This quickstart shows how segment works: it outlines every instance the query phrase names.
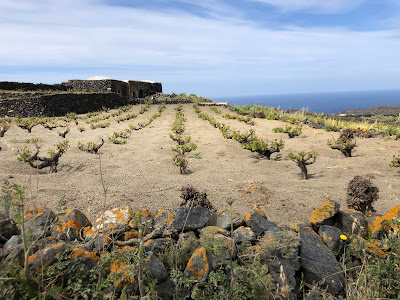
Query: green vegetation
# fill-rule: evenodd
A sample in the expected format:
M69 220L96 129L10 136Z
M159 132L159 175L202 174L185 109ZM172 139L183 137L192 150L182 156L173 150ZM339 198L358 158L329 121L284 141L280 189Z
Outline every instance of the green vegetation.
M277 127L272 129L273 132L278 133L287 133L289 137L289 138L293 138L300 135L302 131L302 126L298 126L294 127L290 126L284 126L282 127Z
M5 132L10 128L11 119L9 118L1 118L0 121L0 137L4 137Z
M48 167L50 167L50 171L53 173L57 173L57 168L60 157L65 153L69 146L68 140L65 141L56 145L56 149L53 151L47 151L48 157L43 157L39 156L40 148L38 144L38 139L33 139L32 142L35 146L36 152L33 154L29 148L25 147L21 150L18 150L16 154L18 160L26 163L32 167L32 168L41 169Z
M381 134L385 136L395 136L400 134L400 119L398 115L394 116L384 116L379 114L368 116L349 116L327 115L320 113L311 113L304 110L284 110L272 108L264 106L252 105L246 105L242 106L233 106L232 109L241 114L248 115L259 118L265 118L271 120L279 120L293 124L298 123L303 123L318 129L324 129L328 131L339 131L345 129L351 129L354 131L369 132L375 135Z
M40 124L41 123L39 119L35 117L33 117L29 118L21 119L23 118L17 118L15 121L18 127L25 129L30 133L31 133L33 127Z
M351 129L344 129L340 134L339 138L336 140L334 139L330 140L329 139L327 144L333 149L340 150L346 158L347 157L351 157L352 153L352 151L356 146L356 141L354 137L354 135Z
M389 165L390 167L395 168L399 168L400 166L400 155L394 155L392 160Z
M287 155L286 159L289 159L295 162L299 167L301 171L301 178L304 179L308 179L308 174L307 165L313 164L316 160L317 156L317 153L313 152L308 152L302 151L295 154L291 152Z
M81 151L85 151L93 154L97 154L99 149L104 145L104 140L105 139L101 138L101 143L99 144L97 144L93 142L87 142L87 144L86 146L80 142L78 142L78 147Z
M181 104L178 104L176 108L175 107L176 113L175 120L171 128L174 134L170 134L170 138L178 144L171 149L175 153L173 157L173 163L179 168L180 174L184 174L188 172L187 171L188 162L185 154L195 150L197 148L195 144L191 142L190 136L184 136L183 134L185 130L184 123L186 120L183 113L183 108Z

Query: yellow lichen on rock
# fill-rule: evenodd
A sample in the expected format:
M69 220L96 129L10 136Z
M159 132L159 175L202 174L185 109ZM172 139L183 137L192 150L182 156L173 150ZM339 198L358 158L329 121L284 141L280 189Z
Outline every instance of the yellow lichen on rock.
M383 228L382 225L383 222L392 220L396 218L400 218L400 205L399 205L392 208L389 213L383 216L377 216L369 225L370 232L374 235L375 235L382 230L387 230L385 231L392 230L396 232L400 232L399 231L398 225L392 226L394 228Z
M339 205L335 202L330 200L326 200L322 205L315 210L309 220L309 221L312 225L316 225L321 223L326 220L334 216L339 210Z
M208 274L209 270L209 262L206 253L206 248L202 247L196 250L193 254L188 263L186 268L188 272L187 273L191 275L196 280L200 280L206 276Z

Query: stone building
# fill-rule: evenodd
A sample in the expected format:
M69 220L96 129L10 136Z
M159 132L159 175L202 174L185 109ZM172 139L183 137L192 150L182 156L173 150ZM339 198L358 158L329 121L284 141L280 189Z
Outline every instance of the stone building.
M115 93L119 95L124 98L131 100L139 98L143 98L158 93L162 93L162 84L157 82L145 81L138 81L132 80L122 81L101 77L96 77L91 78L87 80L68 80L67 82L63 82L63 85L71 87L73 90L90 92L99 93Z

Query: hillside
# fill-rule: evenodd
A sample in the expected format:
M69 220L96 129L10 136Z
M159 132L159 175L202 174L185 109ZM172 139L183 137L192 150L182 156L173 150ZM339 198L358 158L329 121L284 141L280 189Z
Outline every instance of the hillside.
M337 114L345 114L349 116L374 116L379 115L394 116L398 116L400 113L400 103L399 105L387 106L381 106L369 108L357 109L351 109L340 112Z

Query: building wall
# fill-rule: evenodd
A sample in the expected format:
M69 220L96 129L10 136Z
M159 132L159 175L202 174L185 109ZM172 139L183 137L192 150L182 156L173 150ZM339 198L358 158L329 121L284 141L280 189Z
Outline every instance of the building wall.
M128 81L129 87L129 99L133 99L142 98L153 95L157 93L162 93L162 87L161 83L153 83L149 82L137 81L130 80Z

